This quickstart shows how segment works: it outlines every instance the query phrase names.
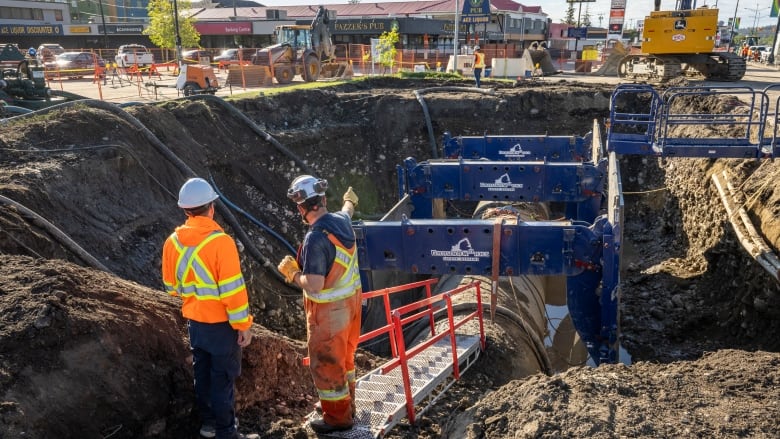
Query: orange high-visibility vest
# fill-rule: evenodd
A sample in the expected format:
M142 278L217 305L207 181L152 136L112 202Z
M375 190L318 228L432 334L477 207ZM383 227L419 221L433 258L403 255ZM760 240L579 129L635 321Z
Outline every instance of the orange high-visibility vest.
M484 68L485 66L485 57L484 53L479 52L475 52L475 61L474 68Z
M215 323L228 322L237 330L245 330L249 328L253 320L249 313L248 296L243 276L241 272L238 253L234 240L223 231L216 222L207 217L188 217L184 226L180 226L166 241L163 248L162 273L166 291L171 295L179 295L183 298L182 313L185 318L204 323Z
M355 245L348 249L331 233L323 231L334 245L336 250L336 255L332 266L328 274L326 275L323 289L316 293L310 293L304 289L306 298L318 303L324 303L337 301L350 297L356 293L361 287L356 247Z

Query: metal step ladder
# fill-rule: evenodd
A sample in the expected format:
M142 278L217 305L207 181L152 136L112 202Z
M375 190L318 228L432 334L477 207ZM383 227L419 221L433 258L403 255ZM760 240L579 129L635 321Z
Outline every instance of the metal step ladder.
M319 436L350 439L381 438L408 415L401 367L397 366L384 375L382 371L383 367L378 368L359 378L356 385L356 401L357 411L354 427L350 430ZM421 414L429 407L454 384L452 345L449 337L445 337L414 356L408 363L412 394L415 407L425 405L417 414ZM468 335L456 334L457 357L459 364L459 372L462 373L475 363L481 352L479 335ZM321 418L320 414L313 412L307 416L307 422Z

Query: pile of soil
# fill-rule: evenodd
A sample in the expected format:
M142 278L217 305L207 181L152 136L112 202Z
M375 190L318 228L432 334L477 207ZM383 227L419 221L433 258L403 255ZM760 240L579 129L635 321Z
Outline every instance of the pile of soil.
M297 174L312 173L328 179L334 200L350 185L360 195L359 218L377 218L397 201L395 166L410 156L422 161L438 154L436 144L445 130L457 135L506 134L584 135L608 115L611 86L574 83L543 83L498 86L495 90L473 90L470 83L402 80L386 78L226 102L208 97L121 108L100 103L80 103L0 124L0 437L197 437L186 329L175 300L161 291L160 256L163 240L184 218L175 201L179 186L190 175L209 177L223 195L217 219L243 246L242 261L256 323L253 343L246 349L236 398L241 432L276 438L300 438L313 434L301 425L317 398L307 369L301 366L305 337L301 293L284 284L274 267L302 239L305 228L285 196L287 185ZM413 426L398 426L388 437L656 437L660 436L771 437L779 430L778 409L780 297L777 284L739 245L709 176L726 169L752 202L745 206L763 236L775 250L780 246L775 186L780 170L775 162L746 160L664 159L627 156L620 161L627 202L621 316L622 343L634 364L573 368L559 375L517 378L498 361L507 350L499 332L489 332L488 350L468 373ZM358 374L371 369L383 359L361 351Z

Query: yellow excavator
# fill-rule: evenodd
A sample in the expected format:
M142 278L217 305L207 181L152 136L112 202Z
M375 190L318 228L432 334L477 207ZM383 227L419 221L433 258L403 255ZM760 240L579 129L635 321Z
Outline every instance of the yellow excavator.
M618 67L618 77L651 82L662 82L682 76L693 79L704 79L718 81L738 81L744 76L746 69L746 62L737 54L725 51L719 52L714 51L718 29L718 9L703 6L697 8L693 0L678 0L674 11L659 11L661 0L655 0L655 8L644 20L640 54L629 54L622 58Z

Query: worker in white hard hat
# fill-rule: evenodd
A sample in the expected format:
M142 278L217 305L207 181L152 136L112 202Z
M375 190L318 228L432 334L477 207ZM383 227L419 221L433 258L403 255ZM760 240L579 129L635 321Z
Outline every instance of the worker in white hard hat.
M201 178L191 178L184 183L179 192L178 206L183 209L187 218L184 224L176 228L164 243L162 258L162 275L165 288L170 295L182 297L182 314L187 319L193 361L196 402L201 418L200 436L208 438L227 439L238 438L234 404L234 384L241 371L241 348L248 346L252 337L250 330L254 318L249 312L247 289L241 270L238 250L235 241L214 221L215 205L218 195L207 181Z
M319 396L322 418L310 421L310 426L318 435L351 429L355 412L355 354L360 333L362 293L358 266L355 234L351 226L351 219L359 199L351 187L343 195L342 211L330 213L327 209L326 191L328 187L327 181L308 175L301 175L292 182L287 192L288 198L296 203L298 212L310 227L298 252L297 259L287 255L279 264L278 268L288 281L303 289L307 326L307 341L312 377Z

